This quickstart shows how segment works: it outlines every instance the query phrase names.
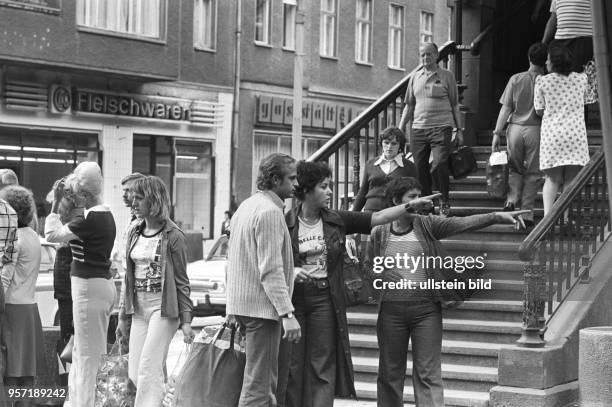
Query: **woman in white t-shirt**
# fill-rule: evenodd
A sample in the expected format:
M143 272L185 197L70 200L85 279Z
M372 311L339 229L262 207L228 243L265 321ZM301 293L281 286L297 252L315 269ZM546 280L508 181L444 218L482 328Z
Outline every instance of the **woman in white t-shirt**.
M171 341L178 327L182 330L185 342L192 342L194 335L191 327L192 305L189 298L190 288L186 270L187 248L184 234L170 218L170 198L165 184L159 177L145 176L134 181L131 188L132 196L132 208L136 216L143 220L128 232L126 252L126 269L120 304L120 319L117 331L118 337L125 337L127 330L126 322L128 315L132 315L132 323L129 338L129 376L137 388L135 407L160 406L164 396L164 375L163 368Z

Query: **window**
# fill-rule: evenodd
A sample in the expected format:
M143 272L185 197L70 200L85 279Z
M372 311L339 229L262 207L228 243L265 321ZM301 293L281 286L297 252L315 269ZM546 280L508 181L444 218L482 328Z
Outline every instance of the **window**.
M368 63L372 62L371 54L372 22L372 0L357 0L356 5L356 19L355 58L357 62Z
M420 16L420 43L429 43L434 41L433 34L433 22L434 14L429 12L421 11Z
M403 6L391 4L389 8L389 25L388 60L388 66L394 68L403 68L403 52L404 46L403 42L404 36L403 30L404 22L404 8Z
M270 31L271 9L270 4L271 0L256 0L255 32L255 42L265 44L270 44Z
M290 50L295 50L295 28L296 22L297 4L297 0L283 0L283 48Z
M125 34L158 39L162 37L162 28L163 12L165 4L165 0L77 0L77 23L83 26Z
M321 0L321 13L320 36L320 56L335 57L337 56L336 45L337 18L337 0Z
M216 46L216 0L195 0L194 9L194 47L207 50L215 50Z

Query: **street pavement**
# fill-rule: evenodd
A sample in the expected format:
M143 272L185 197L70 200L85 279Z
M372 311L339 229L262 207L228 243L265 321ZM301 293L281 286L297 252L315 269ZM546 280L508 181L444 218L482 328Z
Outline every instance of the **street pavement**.
M185 347L182 331L179 330L175 335L170 346L166 363L169 375L171 374L175 368L182 351L184 351ZM195 318L192 322L192 327L197 335L204 326L219 325L224 321L224 317L205 317L203 318ZM336 399L333 407L376 407L376 402L372 401Z

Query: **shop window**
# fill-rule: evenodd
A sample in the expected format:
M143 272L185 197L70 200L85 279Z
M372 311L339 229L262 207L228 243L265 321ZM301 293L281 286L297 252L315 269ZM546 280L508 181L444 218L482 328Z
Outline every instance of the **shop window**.
M320 45L320 55L326 57L337 57L337 43L336 39L337 33L337 0L321 0L321 6L320 39L319 37Z
M360 63L371 63L372 61L371 55L372 25L372 0L357 0L356 7L355 56L356 61Z
M165 0L77 0L77 25L127 35L157 39L161 39L163 35L163 21L165 21Z
M421 11L420 16L420 43L430 43L434 41L433 34L433 26L434 14L429 12Z
M403 29L404 23L404 6L392 4L389 6L389 10L388 59L388 67L402 69L403 67L404 39L404 33Z
M295 30L296 22L297 4L297 0L283 0L283 48L289 50L295 50Z
M32 190L34 195L38 215L41 220L40 229L41 234L44 226L44 219L50 208L46 198L56 180L70 173L80 162L89 161L100 162L101 154L97 134L76 134L34 130L28 129L0 128L0 168L10 168L17 174L20 184Z
M195 0L194 7L194 46L199 49L208 50L216 50L216 0Z
M256 0L255 30L255 42L257 43L269 45L270 43L271 19L271 0Z
M214 164L214 160L212 152L212 143L178 139L163 136L141 135L135 135L133 149L133 170L145 174L155 175L161 178L166 184L172 199L172 218L185 233L190 235L197 234L203 237L212 238L213 234L212 230Z

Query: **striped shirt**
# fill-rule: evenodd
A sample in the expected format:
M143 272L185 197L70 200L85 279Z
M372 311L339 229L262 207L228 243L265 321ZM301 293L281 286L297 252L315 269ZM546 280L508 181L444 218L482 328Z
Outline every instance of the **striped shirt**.
M409 82L405 98L405 103L413 108L412 128L423 129L448 126L455 127L455 120L453 114L453 109L458 104L456 80L450 71L438 67L435 71L429 72L423 69L416 72Z
M291 240L283 213L283 201L271 191L259 191L241 204L231 220L231 229L226 277L227 293L227 314L267 319L278 320L279 316L294 310L291 300L293 289L293 269L294 265Z
M14 246L17 239L18 219L16 212L13 209L6 201L0 199L0 257L1 255L0 269L1 271L3 265L12 262L14 258L15 250Z
M551 4L550 13L556 12L557 26L554 38L560 40L586 36L592 36L591 5L589 0L553 0Z
M408 264L401 264L386 271L393 271L402 276L402 279L411 281L416 285L415 289L402 289L386 290L383 295L383 301L406 301L416 297L422 297L418 288L418 283L426 281L426 274L422 264L425 260L421 243L417 239L414 229L408 233L401 234L394 232L392 228L384 255L387 257L395 257L398 253L402 259L407 258ZM415 269L413 261L418 263Z

